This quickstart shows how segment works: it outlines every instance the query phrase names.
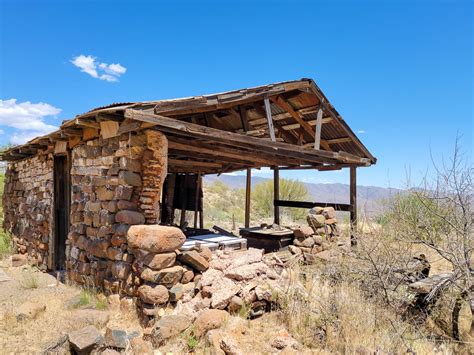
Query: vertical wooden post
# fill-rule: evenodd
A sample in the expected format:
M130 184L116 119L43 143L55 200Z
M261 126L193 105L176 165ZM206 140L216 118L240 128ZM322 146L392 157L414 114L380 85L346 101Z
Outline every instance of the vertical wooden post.
M319 150L320 148L321 137L322 121L323 111L321 105L317 113L316 125L315 130L315 138L314 149Z
M357 239L356 235L357 229L357 190L356 171L356 167L352 166L350 168L350 203L351 207L350 216L350 222L351 244L353 246L357 245Z
M195 200L194 219L194 228L197 228L198 214L199 209L200 205L200 188L201 178L201 174L199 171L196 177L196 185Z
M277 141L276 140L274 129L270 103L268 97L265 97L264 99L264 103L265 107L266 115L268 126L270 137L273 142Z
M200 175L199 180L200 180L199 184L200 188L199 202L200 204L199 217L199 225L202 230L203 228L204 223L203 216L203 197L201 194L202 186L202 175Z
M181 185L181 198L182 196L181 204L181 208L180 227L182 228L184 225L186 221L186 215L187 199L187 195L186 190L189 183L189 179L188 174L185 174L184 177L183 185Z
M275 205L275 201L280 199L279 188L280 187L279 180L279 169L277 165L275 168L274 166L274 223L278 225L280 224L280 207Z
M251 169L249 168L247 170L246 181L246 185L245 206L245 228L249 228L250 222L250 207L251 187Z

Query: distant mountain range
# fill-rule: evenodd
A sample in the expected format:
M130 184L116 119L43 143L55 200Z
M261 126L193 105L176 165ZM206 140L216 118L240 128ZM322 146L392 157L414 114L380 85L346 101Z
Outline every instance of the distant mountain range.
M386 188L371 186L357 186L357 190L358 208L363 211L369 216L376 214L382 209L382 202L404 191L403 190L392 188ZM314 201L338 203L349 203L349 185L338 183L303 183L307 188L310 195L310 200ZM206 175L204 179L205 183L211 184L217 181L221 182L232 188L245 188L246 182L246 177L242 175ZM254 176L252 178L252 186L265 181L273 179Z

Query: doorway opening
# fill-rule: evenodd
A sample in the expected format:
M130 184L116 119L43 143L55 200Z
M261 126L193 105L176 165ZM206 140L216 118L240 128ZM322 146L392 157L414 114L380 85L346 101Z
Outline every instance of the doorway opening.
M65 270L66 254L66 242L69 229L70 201L70 172L68 155L56 155L54 158L54 221L55 225L54 230L54 262L53 266L55 270Z

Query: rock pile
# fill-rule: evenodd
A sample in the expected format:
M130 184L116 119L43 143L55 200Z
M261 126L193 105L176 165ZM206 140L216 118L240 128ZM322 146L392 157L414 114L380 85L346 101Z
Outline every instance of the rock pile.
M168 302L172 302L172 294L176 293L175 289L179 287L183 291L179 293L180 297L173 305L173 309L170 314L168 309L164 309L164 304L147 304L148 309L156 316L154 324L150 324L149 337L155 346L160 346L168 339L191 328L195 337L204 337L210 330L219 328L230 314L244 311L249 318L257 317L269 310L278 293L284 292L288 279L284 271L279 273L270 262L263 259L263 250L257 249L250 249L246 251L218 251L213 255L204 248L200 251L180 254L177 259L184 262L191 258L193 267L202 267L198 261L202 262L199 257L205 260L210 260L208 269L201 274L196 274L193 282L178 284L168 289Z
M143 322L148 325L156 318L160 316L160 310L163 311L163 306L169 303L175 303L186 297L190 298L194 296L195 288L195 280L201 272L208 269L212 253L208 248L202 247L197 250L191 250L182 252L178 250L183 244L186 238L179 228L155 225L140 225L130 227L127 238L128 245L135 259L132 265L132 273L135 277L134 284L136 294L140 300L139 304Z
M132 332L127 332L121 329L107 326L104 334L92 325L82 328L71 332L61 337L55 342L49 345L45 348L43 353L50 354L115 354L123 353L144 354L153 354L153 349L151 343L144 341L141 336L140 332L136 331Z
M291 253L304 256L303 257L306 263L311 263L315 261L315 254L321 253L329 248L328 243L335 240L339 234L339 230L337 226L336 212L333 207L315 207L308 211L307 220L308 226L304 226L294 229L294 234L295 238L292 245L288 247Z

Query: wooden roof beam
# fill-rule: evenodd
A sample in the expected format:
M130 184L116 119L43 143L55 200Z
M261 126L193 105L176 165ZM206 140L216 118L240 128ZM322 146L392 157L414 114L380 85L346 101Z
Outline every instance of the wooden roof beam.
M285 143L273 142L265 141L259 138L250 137L231 132L224 131L181 121L163 116L146 113L139 110L129 109L125 109L125 117L141 121L155 124L156 128L162 131L184 136L211 140L234 147L241 147L269 153L279 156L293 157L299 159L303 162L314 163L328 163L341 161L339 154L334 152L318 150L303 150L299 147Z

